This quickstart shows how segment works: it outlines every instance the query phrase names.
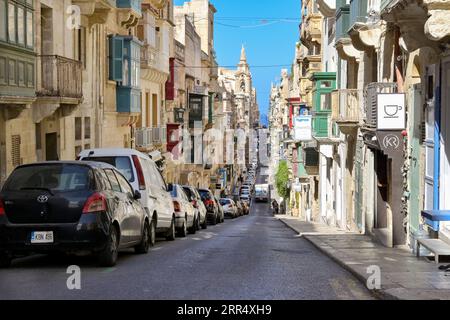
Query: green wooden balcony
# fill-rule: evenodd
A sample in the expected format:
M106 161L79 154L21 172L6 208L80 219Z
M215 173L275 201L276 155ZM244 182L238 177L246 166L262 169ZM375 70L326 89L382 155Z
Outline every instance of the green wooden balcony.
M141 8L142 0L116 0L117 9L118 8L122 8L131 9L133 10L139 14L141 14Z
M365 23L367 19L367 1L361 0L351 0L350 3L350 28L351 28L357 23Z
M324 138L328 137L329 119L330 113L328 112L317 112L315 116L313 118L313 136L317 138Z
M338 8L336 12L336 41L339 41L340 39L347 38L349 37L347 33L348 30L350 25L350 8L347 4L343 6Z

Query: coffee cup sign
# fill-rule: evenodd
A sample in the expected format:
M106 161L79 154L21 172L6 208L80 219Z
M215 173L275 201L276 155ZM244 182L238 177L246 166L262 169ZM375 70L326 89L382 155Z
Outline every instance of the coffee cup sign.
M404 130L406 125L405 94L378 94L377 105L377 130Z

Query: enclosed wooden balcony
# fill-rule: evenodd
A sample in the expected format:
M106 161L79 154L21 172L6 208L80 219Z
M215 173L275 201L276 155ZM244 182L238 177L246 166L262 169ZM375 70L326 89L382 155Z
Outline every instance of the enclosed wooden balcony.
M301 25L301 39L304 44L308 47L314 42L320 44L322 35L322 16L319 14L312 14L307 16L305 20Z

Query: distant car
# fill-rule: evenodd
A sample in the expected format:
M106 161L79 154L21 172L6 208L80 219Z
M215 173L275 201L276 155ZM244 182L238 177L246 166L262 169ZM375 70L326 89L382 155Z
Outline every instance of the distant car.
M218 223L223 223L225 221L225 217L223 208L219 201L220 200L216 197L214 197L214 199L218 208L219 214L219 219Z
M241 195L240 198L241 201L248 202L250 206L251 202L251 199L249 194L243 194L245 195Z
M258 201L262 201L269 202L270 197L269 192L269 185L267 184L262 184L258 185L255 185L255 200Z
M238 214L238 216L243 216L244 214L244 208L242 203L240 202L242 201L240 201L236 202L236 203Z
M200 195L196 189L192 187L188 186L182 186L186 194L193 205L197 212L197 220L196 218L197 224L197 230L200 230L200 228L205 229L207 228L207 210L202 200Z
M133 188L127 180L117 169L110 165L96 162L55 161L20 166L15 169L5 183L0 193L0 266L8 267L14 255L28 253L46 253L59 252L73 254L95 254L101 266L115 266L119 249L134 247L136 253L147 253L154 240L150 226L151 217L139 201L141 193Z
M249 215L250 211L250 202L246 201L242 201L243 206L244 210L244 215Z
M135 190L139 190L142 196L140 201L151 217L151 230L156 229L155 232L165 236L167 240L175 240L175 220L174 209L171 197L167 189L167 185L153 160L147 155L132 149L112 148L110 149L106 148L104 149L89 149L82 151L79 155L79 160L86 161L93 161L107 163L115 167L124 175Z
M198 191L205 206L207 210L207 218L209 222L213 225L215 225L221 221L220 218L220 214L218 205L215 200L214 196L210 190L206 189L198 189Z
M225 217L234 218L236 218L238 215L238 209L235 203L232 199L227 198L223 198L219 200L219 202L222 206L224 211Z
M177 234L181 237L186 237L188 231L191 235L196 233L196 212L194 207L183 189L180 185L174 184L169 184L169 191L172 197L175 211L175 217L176 221L175 225L177 230Z

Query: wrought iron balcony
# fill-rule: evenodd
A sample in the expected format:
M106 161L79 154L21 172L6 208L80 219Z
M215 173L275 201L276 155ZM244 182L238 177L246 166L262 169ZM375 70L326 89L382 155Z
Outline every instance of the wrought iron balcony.
M362 104L362 90L354 89L341 89L333 92L332 95L332 121L336 123L342 133L347 134L354 132L354 130L358 128L362 119L362 112L361 108Z
M83 95L82 90L82 62L56 55L44 55L39 57L41 64L41 88L36 95L40 96L44 96L81 99Z

